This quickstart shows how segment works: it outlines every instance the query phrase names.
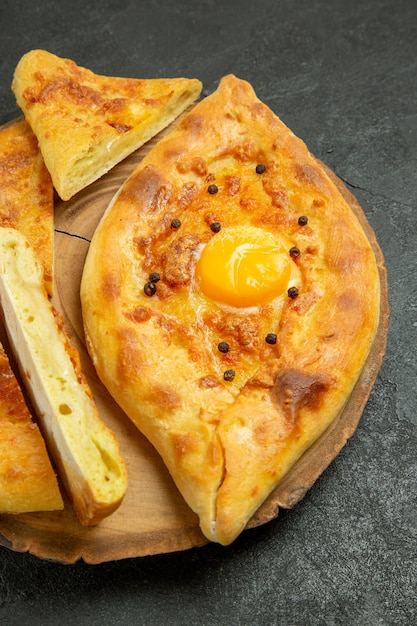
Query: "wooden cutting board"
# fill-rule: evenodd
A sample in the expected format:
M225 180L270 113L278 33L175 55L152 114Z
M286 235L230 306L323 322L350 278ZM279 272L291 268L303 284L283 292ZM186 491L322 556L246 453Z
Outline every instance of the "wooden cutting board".
M190 510L175 486L159 456L112 399L98 379L85 347L79 295L79 289L84 261L92 235L104 211L115 193L135 166L160 138L167 133L167 129L91 186L67 202L56 200L55 217L55 292L53 304L64 317L66 331L72 343L79 351L83 368L92 389L101 417L117 435L129 474L129 487L121 507L111 516L95 527L83 527L78 521L68 500L63 512L0 515L0 544L17 551L28 551L40 557L71 564L80 559L92 563L184 550L208 543L199 529L197 516ZM383 256L374 234L361 208L339 179L326 168L356 213L373 247L378 262L381 284L381 314L379 328L373 347L361 376L341 415L303 456L257 512L247 526L252 527L265 523L277 517L280 508L292 508L303 496L338 453L355 431L381 366L386 347L389 318L387 278Z

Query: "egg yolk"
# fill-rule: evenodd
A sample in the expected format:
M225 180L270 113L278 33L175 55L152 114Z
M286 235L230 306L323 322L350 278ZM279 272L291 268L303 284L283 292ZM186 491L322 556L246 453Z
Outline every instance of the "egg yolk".
M203 293L212 300L235 307L247 307L256 306L269 302L287 290L291 272L291 263L288 251L274 235L259 228L250 226L222 230L216 234L204 248L198 260L196 267L196 279Z

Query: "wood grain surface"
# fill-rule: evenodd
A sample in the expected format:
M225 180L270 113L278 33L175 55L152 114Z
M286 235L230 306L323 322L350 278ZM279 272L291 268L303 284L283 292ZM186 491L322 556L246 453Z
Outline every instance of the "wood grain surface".
M64 317L66 331L72 343L79 351L84 372L92 389L101 417L117 435L129 474L129 487L124 501L118 511L95 527L83 527L78 521L68 500L62 512L0 515L0 544L17 551L28 551L40 557L66 563L73 563L80 559L92 563L184 550L208 543L199 528L197 516L191 511L178 491L158 454L115 403L98 379L85 347L79 295L79 289L84 261L93 232L113 196L135 166L169 128L116 167L111 172L67 202L56 200L55 215L55 290L53 304ZM381 284L381 313L378 333L363 372L341 415L312 447L307 451L260 508L249 523L248 528L260 525L277 517L280 508L291 508L296 504L335 457L355 431L381 366L386 347L389 319L387 277L382 253L374 234L361 208L340 180L326 168L358 217L373 247L379 268Z

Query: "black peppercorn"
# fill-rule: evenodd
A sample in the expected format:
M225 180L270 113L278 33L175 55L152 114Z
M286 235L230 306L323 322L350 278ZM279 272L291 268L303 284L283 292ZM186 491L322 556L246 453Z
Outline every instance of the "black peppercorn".
M235 375L235 371L232 369L228 370L227 369L224 373L224 380L227 381L231 381L234 379Z
M155 283L159 281L160 279L160 274L157 272L151 272L153 273L149 274L149 280L151 283Z
M210 228L214 233L218 233L220 231L221 227L221 226L220 222L214 222L210 224Z
M293 299L295 299L299 294L297 287L292 286L294 287L290 287L287 292L289 297Z
M176 218L171 221L171 228L176 229L178 229L181 225L181 221L177 218Z
M308 222L308 218L307 217L303 215L304 216L300 216L298 220L298 224L301 226L305 226Z
M223 341L218 344L218 350L223 353L226 353L230 351L230 347L228 343L224 341Z
M149 282L144 285L144 291L147 296L153 296L156 292L156 286L153 282Z
M209 185L207 190L209 194L216 194L218 192L218 188L216 184L215 185L214 183Z
M271 345L275 345L277 341L277 335L274 333L268 333L265 338L266 343L270 344Z
M257 174L263 174L266 170L266 168L264 164L258 164L255 169Z
M291 247L289 252L291 257L294 258L296 258L300 256L300 250L298 247L294 246L292 247Z

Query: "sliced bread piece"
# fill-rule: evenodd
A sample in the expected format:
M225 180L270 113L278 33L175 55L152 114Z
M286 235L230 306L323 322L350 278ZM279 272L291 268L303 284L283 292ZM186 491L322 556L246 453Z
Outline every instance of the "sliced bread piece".
M23 394L2 344L0 342L0 513L19 513L58 510L63 510L63 502L60 492L56 475L50 461L44 441L37 425L33 420L24 399Z
M73 60L61 58L44 50L32 50L22 57L15 70L12 86L17 102L38 138L41 151L57 192L63 200L68 200L79 191L97 179L167 126L198 98L203 86L198 79L179 78L137 79L102 76L77 65Z
M127 471L115 436L99 417L89 386L81 370L78 352L71 346L63 328L62 319L50 303L43 285L41 269L26 238L15 229L0 228L0 298L3 309L8 336L29 394L38 415L42 431L61 477L73 502L74 508L81 522L86 525L94 525L116 510L121 503L127 489Z

